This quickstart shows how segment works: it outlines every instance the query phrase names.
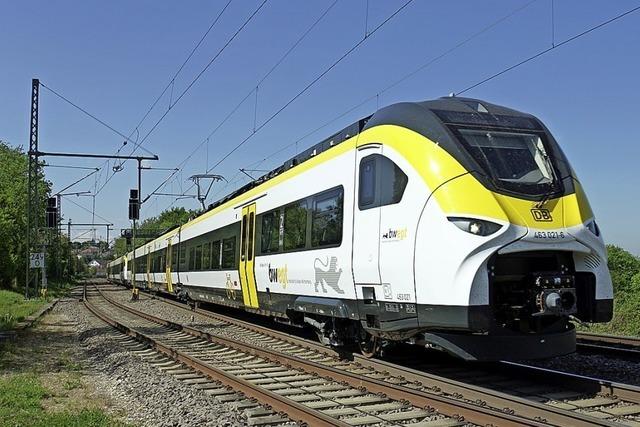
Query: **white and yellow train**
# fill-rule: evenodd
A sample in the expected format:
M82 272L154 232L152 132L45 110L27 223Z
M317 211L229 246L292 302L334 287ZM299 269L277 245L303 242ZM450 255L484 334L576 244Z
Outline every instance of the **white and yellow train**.
M575 331L570 319L604 323L612 317L612 288L603 241L580 183L550 131L534 116L478 100L452 97L432 101L391 105L333 135L264 176L214 204L205 213L135 250L136 284L190 299L231 306L314 328L323 342L333 345L359 344L364 354L375 354L385 342L403 341L440 349L468 360L527 359L565 354L575 350ZM133 251L109 264L110 280L131 283Z

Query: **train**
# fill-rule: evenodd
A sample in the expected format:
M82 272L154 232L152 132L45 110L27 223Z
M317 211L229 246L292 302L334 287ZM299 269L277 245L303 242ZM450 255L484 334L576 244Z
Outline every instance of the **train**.
M613 294L603 238L579 179L551 132L533 115L477 99L451 96L422 102L403 102L386 106L316 144L210 206L198 216L109 263L108 278L115 282L144 287L194 302L204 302L237 308L315 331L320 341L331 346L357 347L365 356L376 356L393 343L407 343L440 350L467 361L522 360L554 357L576 351L575 322L608 322L613 316Z

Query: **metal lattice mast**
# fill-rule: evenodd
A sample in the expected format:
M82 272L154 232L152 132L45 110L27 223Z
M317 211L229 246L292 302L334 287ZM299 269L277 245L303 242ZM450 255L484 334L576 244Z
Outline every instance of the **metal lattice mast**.
M27 224L26 247L26 265L25 288L25 298L29 298L30 272L30 260L29 256L32 248L37 247L38 239L38 217L40 212L38 200L38 112L39 89L40 87L39 79L32 79L31 109L30 126L30 135L28 157L28 179L27 184L28 188L27 203ZM36 268L35 273L34 290L37 285L38 271Z

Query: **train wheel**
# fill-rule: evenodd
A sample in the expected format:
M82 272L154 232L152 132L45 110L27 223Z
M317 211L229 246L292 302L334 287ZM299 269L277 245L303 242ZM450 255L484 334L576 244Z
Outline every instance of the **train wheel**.
M362 331L360 338L358 342L361 354L367 358L372 358L379 355L381 348L382 340L372 335L365 331Z

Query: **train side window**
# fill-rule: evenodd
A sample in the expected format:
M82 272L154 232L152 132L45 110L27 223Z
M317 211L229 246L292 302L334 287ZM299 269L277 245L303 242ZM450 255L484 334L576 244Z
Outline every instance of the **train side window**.
M201 270L202 268L202 245L198 245L196 248L195 253L195 270Z
M359 197L358 203L360 210L394 204L400 202L402 198L408 182L408 178L401 168L390 159L379 154L373 154L361 160L359 174L360 178Z
M261 253L273 253L279 251L279 243L280 219L279 210L276 210L262 215L261 240Z
M245 213L242 217L241 236L241 244L240 257L243 262L245 258L246 247L247 225L247 216ZM224 252L224 247L223 250Z
M380 185L380 205L383 206L397 203L401 200L408 182L408 177L393 161L386 157L380 156L379 160L380 164L381 177L379 185Z
M204 270L209 270L211 267L211 244L212 243L208 242L203 245L203 258L202 260L203 266L202 266Z
M223 239L222 250L222 269L231 269L235 267L235 250L236 240L235 235L234 237Z
M247 248L247 261L251 261L253 259L254 245L254 235L255 217L255 213L251 212L249 215L248 236L247 243L248 247Z
M307 216L307 204L306 199L285 207L284 212L284 250L291 250L304 248L306 244Z
M189 250L189 265L188 270L190 271L194 271L195 269L195 247L191 247Z
M187 266L187 249L184 242L183 242L178 245L179 257L179 266L180 270L185 270Z
M314 196L312 216L312 237L311 246L315 247L333 245L339 245L342 239L343 207L344 193L342 187Z
M177 246L172 246L171 249L171 269L172 271L176 271L177 270L178 258L178 253L176 252L178 248Z
M359 193L358 204L361 211L375 206L376 172L376 158L375 154L370 156L366 157L360 162L359 179Z
M220 269L221 261L221 241L218 240L213 242L212 259L212 268L218 270L216 269Z

